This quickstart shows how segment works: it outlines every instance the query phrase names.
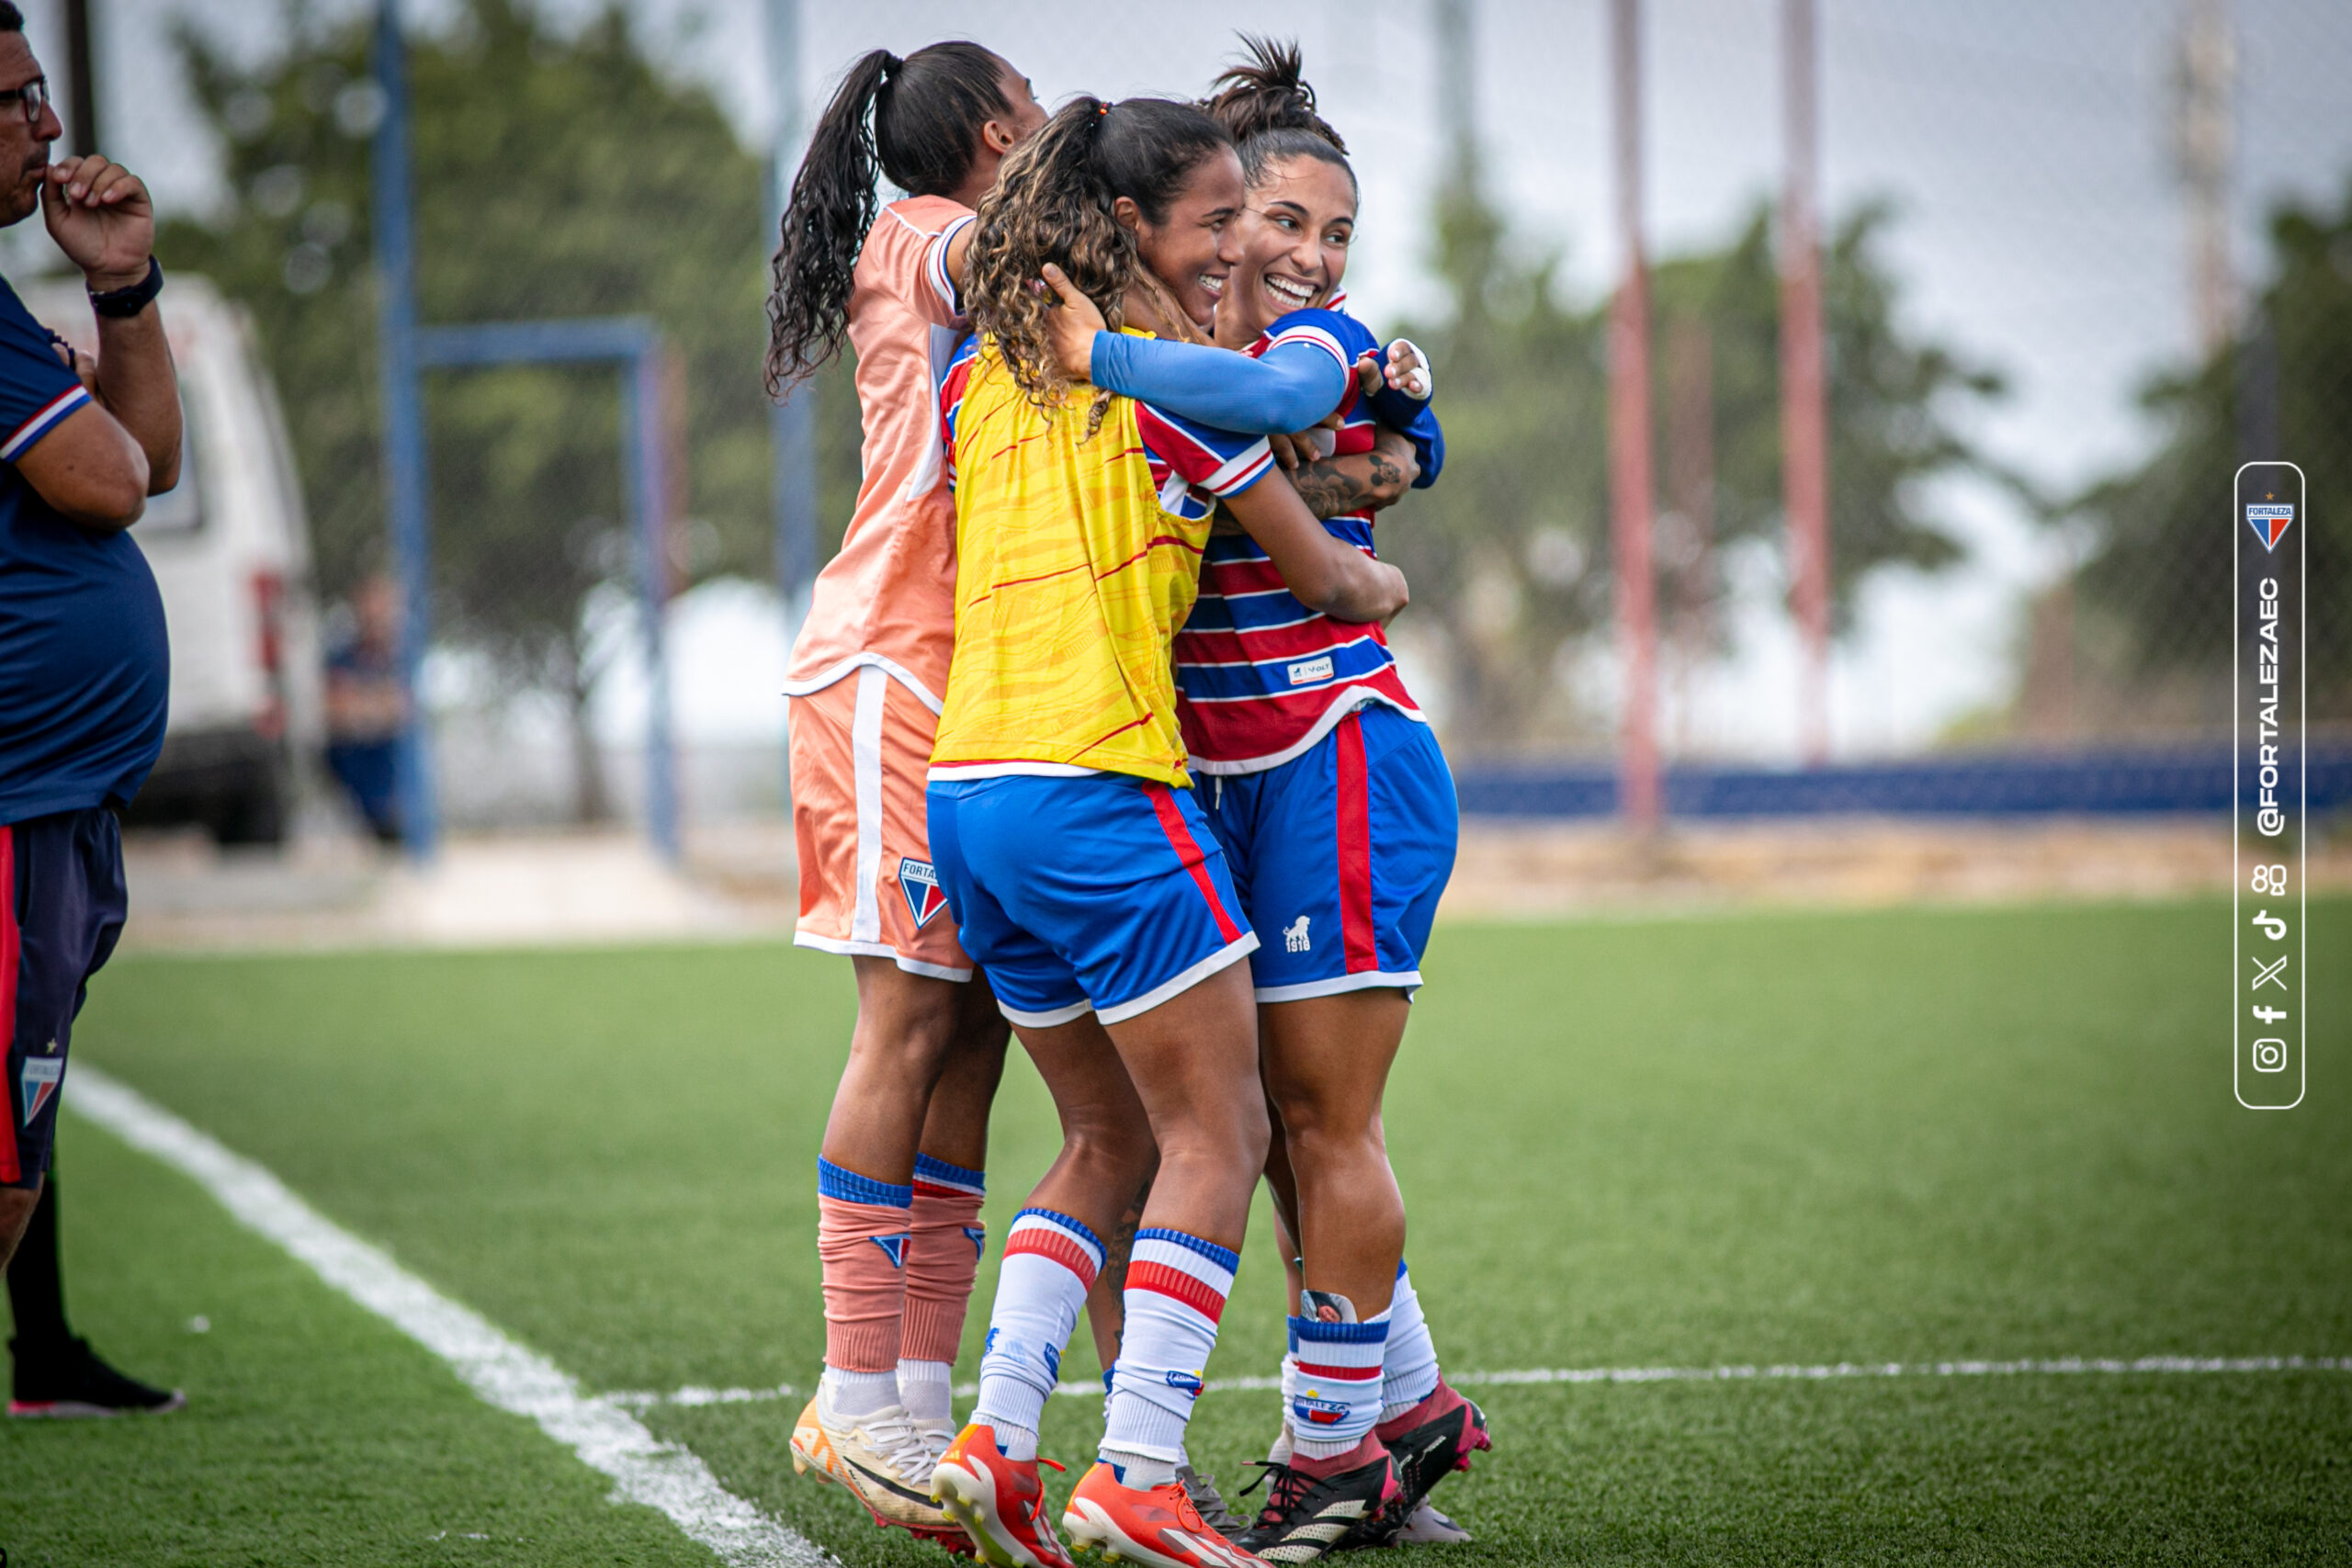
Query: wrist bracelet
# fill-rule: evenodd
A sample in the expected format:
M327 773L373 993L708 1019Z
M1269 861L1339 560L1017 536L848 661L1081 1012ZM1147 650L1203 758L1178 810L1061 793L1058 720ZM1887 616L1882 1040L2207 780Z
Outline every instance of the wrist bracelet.
M98 316L121 319L136 316L154 299L163 287L164 276L159 261L152 255L146 277L134 285L103 292L90 291L89 298L92 308Z

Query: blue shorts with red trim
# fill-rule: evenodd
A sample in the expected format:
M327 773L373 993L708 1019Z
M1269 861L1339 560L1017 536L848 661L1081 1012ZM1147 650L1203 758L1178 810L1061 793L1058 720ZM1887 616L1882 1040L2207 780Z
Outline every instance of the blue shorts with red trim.
M966 952L985 969L1004 1015L1015 1023L1040 1028L1069 1021L1091 1010L1106 1024L1123 1021L1166 1001L1257 948L1221 852L1193 791L1116 774L1077 777L1018 775L931 781L927 793L928 830L935 868Z
M119 825L110 810L92 807L40 817L0 827L0 1028L6 1029L6 1123L0 1127L0 1186L29 1188L40 1184L49 1166L73 1023L85 997L88 979L109 959L128 911Z
M1252 963L1258 1001L1278 1002L1374 987L1416 987L1436 907L1452 872L1458 839L1458 807L1450 771L1429 727L1381 704L1367 704L1344 718L1315 748L1272 769L1210 780L1205 805L1250 919L1268 938Z

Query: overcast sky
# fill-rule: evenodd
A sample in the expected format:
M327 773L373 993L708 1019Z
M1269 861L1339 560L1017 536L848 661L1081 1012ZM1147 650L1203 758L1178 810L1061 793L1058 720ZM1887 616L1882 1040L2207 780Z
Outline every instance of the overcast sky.
M2171 65L2182 0L1821 0L1823 181L1833 214L1869 196L1892 197L1902 215L1890 238L1910 320L2007 373L2015 391L1980 427L1996 452L2051 483L2075 483L2143 450L2148 436L2131 393L2152 370L2180 360L2190 340L2185 223L2167 155ZM1187 0L1182 6L1038 0L865 0L805 5L798 94L816 100L856 53L880 43L901 52L944 36L976 37L1023 68L1048 101L1074 91L1197 93L1230 52L1236 27L1297 36L1328 114L1351 139L1364 189L1363 227L1349 285L1361 312L1377 322L1427 303L1425 212L1439 155L1430 0ZM1497 189L1524 244L1564 251L1575 289L1598 291L1611 267L1603 0L1475 0L1477 122ZM1720 242L1778 181L1780 105L1775 0L1654 0L1645 7L1645 198L1653 253ZM1843 750L1907 743L1998 687L2011 605L2052 558L2001 498L1959 487L1949 502L1977 550L1971 567L1931 582L1888 581L1872 596L1862 636L1840 660L1838 703ZM2337 202L2352 172L2352 6L2338 0L2232 0L2240 59L2234 214L2240 265L2256 262L2264 214L2282 197ZM109 141L173 206L201 206L217 197L216 153L178 79L168 35L183 20L238 51L266 51L284 36L284 11L269 0L97 0ZM750 141L764 141L780 102L764 74L761 0L631 0L642 33L680 73L711 83ZM1707 686L1701 728L1746 750L1783 751L1790 728L1788 649L1759 604L1738 667ZM62 76L55 0L25 0L34 45ZM409 0L420 26L446 23L449 0ZM544 0L548 13L576 20L598 8L589 0ZM311 0L317 15L352 14L351 0Z

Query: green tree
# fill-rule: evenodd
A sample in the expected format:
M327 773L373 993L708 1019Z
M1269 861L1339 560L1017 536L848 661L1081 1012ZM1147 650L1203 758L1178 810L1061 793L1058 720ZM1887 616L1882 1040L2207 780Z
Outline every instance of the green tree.
M2078 579L2085 624L2074 637L2109 707L2142 708L2183 687L2225 703L2231 659L2229 583L2237 536L2221 526L2231 476L2243 459L2286 457L2302 466L2307 480L2306 595L2311 710L2314 717L2352 718L2352 514L2339 501L2352 491L2352 181L2335 212L2299 204L2282 206L2270 221L2268 274L2254 319L2268 328L2264 339L2241 337L2188 371L2156 378L2143 394L2143 405L2161 422L2162 442L2145 461L2089 488L2057 513L2087 525L2091 544ZM2275 450L2249 450L2251 430L2267 422L2244 406L2250 396L2270 401L2275 411ZM2209 700L2177 716L2209 718L2221 710ZM2088 716L2095 727L2109 728L2109 712Z
M1453 308L1445 323L1415 334L1437 365L1449 450L1445 478L1383 535L1382 548L1414 581L1417 611L1436 624L1452 659L1457 737L1472 746L1507 746L1529 739L1529 716L1544 713L1561 651L1610 623L1607 299L1581 310L1560 300L1555 257L1530 263L1512 256L1502 219L1484 199L1475 170L1450 182L1439 204L1437 267ZM1828 337L1833 602L1839 626L1849 626L1856 590L1871 573L1897 564L1934 571L1960 559L1962 547L1928 508L1921 481L1952 469L1996 470L1952 426L1953 404L1999 394L2000 380L1954 350L1907 333L1899 323L1900 288L1879 247L1891 210L1871 203L1838 222L1826 253L1825 309ZM1666 259L1652 273L1658 456L1663 479L1668 412L1667 345L1678 319L1700 322L1711 342L1714 538L1720 546L1759 537L1778 547L1783 532L1779 387L1779 286L1768 209L1759 207L1729 246ZM1693 584L1702 599L1718 595L1719 584Z
M574 35L555 32L516 0L470 0L449 31L412 38L407 60L420 316L428 324L642 311L655 318L683 363L687 440L688 576L771 572L768 438L760 381L765 281L762 167L706 92L667 80L645 54L616 4ZM203 273L250 310L284 400L311 517L322 589L334 593L383 559L385 528L369 225L370 134L383 107L368 73L365 21L323 28L302 26L282 53L251 68L234 64L191 34L182 43L196 96L226 145L230 203L215 216L170 223L158 245L171 266ZM431 375L427 393L438 637L488 653L509 682L560 692L571 702L581 745L582 816L605 809L583 711L595 678L582 606L600 582L628 579L616 376L610 369L519 367Z

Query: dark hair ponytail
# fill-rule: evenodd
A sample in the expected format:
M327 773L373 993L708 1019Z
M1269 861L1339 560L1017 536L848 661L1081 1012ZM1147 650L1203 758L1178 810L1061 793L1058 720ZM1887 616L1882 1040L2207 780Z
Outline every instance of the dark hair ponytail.
M960 187L969 174L982 129L989 118L1011 112L1000 81L1006 65L996 54L973 42L955 41L933 44L903 59L878 49L861 57L848 71L811 137L782 221L780 245L772 261L772 291L767 303L771 336L764 379L771 397L837 355L843 341L856 260L878 210L877 173L911 195L944 195Z
M1112 104L1083 95L1067 105L1004 162L994 191L981 203L969 253L965 292L974 329L989 335L1016 382L1043 407L1066 388L1045 328L1050 298L1039 283L1045 264L1055 263L1101 310L1113 331L1123 323L1125 297L1132 286L1159 287L1143 262L1134 233L1113 216L1117 197L1132 199L1150 223L1165 222L1170 207L1200 164L1234 143L1225 128L1196 106L1159 98L1133 98ZM1182 321L1171 299L1164 313ZM1097 398L1096 423L1109 398Z
M1316 93L1303 79L1303 58L1296 42L1280 43L1266 38L1242 33L1240 39L1251 58L1221 73L1203 107L1227 128L1239 149L1246 175L1253 186L1261 183L1271 162L1302 156L1317 159L1347 171L1352 186L1356 180L1341 136L1317 113Z

